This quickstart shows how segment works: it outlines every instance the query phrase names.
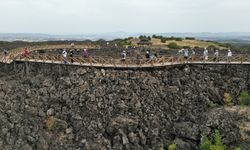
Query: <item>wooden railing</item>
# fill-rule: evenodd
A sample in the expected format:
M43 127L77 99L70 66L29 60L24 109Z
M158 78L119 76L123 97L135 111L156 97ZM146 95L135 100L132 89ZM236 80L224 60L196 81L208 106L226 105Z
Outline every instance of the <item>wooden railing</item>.
M11 51L8 55L0 54L0 62L5 63L10 63L14 61L21 61L47 63L65 64L76 65L92 66L103 67L151 67L160 66L173 65L190 63L191 64L250 64L250 56L246 55L234 55L233 57L221 56L217 57L213 56L209 56L206 61L203 56L191 56L186 59L182 56L164 56L158 57L154 59L148 59L144 58L142 59L138 59L133 57L129 57L124 61L118 58L95 56L85 57L78 55L71 57L63 58L62 55L50 54L41 54L31 51L48 50L53 50L70 48L70 46L66 47L62 45L55 45L57 46L39 47L41 46L33 47L30 51L32 52L28 56L24 57L20 48ZM78 46L77 48L84 48Z
M221 56L219 57L209 56L207 60L205 60L203 56L194 56L188 57L186 60L184 57L180 56L163 56L153 59L145 59L127 58L124 62L120 59L109 57L99 57L95 56L85 57L77 55L76 55L72 57L68 56L66 59L61 55L49 54L38 54L32 53L25 57L22 54L14 53L9 56L9 58L13 61L27 61L31 62L54 63L59 64L82 65L89 66L112 67L148 67L161 66L181 64L188 64L186 63L195 64L250 64L250 56L246 55L236 55L232 57ZM1 61L3 57L0 57Z

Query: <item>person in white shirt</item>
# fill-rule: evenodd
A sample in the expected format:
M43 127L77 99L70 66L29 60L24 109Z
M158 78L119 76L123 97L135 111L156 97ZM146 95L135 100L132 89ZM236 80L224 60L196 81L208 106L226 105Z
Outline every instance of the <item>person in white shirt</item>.
M232 52L229 48L227 58L228 58L228 62L231 62L232 54Z
M182 56L184 52L184 49L180 49L177 53L176 55L178 56Z
M67 53L65 49L64 49L62 53L63 59L65 64L67 64Z
M204 61L207 61L208 59L208 52L207 48L205 48L203 53Z
M127 55L126 52L127 51L123 51L121 54L121 60L122 64L125 64Z
M214 61L218 61L219 53L219 51L217 49L214 54Z
M184 49L184 57L187 61L189 54L189 50L188 49Z
M196 54L194 49L192 49L192 56L195 56Z

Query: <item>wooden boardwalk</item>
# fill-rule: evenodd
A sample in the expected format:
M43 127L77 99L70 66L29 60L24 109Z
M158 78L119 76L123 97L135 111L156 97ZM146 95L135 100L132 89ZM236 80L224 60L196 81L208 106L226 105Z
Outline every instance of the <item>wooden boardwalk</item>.
M47 61L41 60L37 60L31 59L27 60L21 59L23 60L16 60L14 61L21 62L29 62L38 63L55 64L62 64L76 66L96 67L99 68L146 68L159 67L170 66L188 64L205 65L250 65L250 62L242 62L244 63L234 61L229 63L230 62L225 61L215 62L206 61L208 62L199 61L191 62L177 62L171 63L171 62L146 64L139 64L141 65L135 64L110 64L92 63L81 63L77 62L69 63L64 63L60 61L56 61L46 60Z
M28 62L37 63L58 64L62 64L80 66L96 67L109 68L147 68L158 67L178 65L186 64L213 65L250 65L250 56L246 55L235 55L231 58L225 57L217 57L209 56L206 62L202 56L197 56L189 57L188 59L184 59L184 57L180 56L162 56L152 60L146 59L127 58L126 61L121 61L120 59L109 57L85 57L77 55L72 57L63 58L62 55L42 54L35 53L31 53L26 57L22 56L22 51L12 51L6 56L0 53L0 62L3 63L9 64L13 62ZM47 48L49 47L43 48L35 48L30 51L44 50L53 48L57 50L58 46L57 47Z

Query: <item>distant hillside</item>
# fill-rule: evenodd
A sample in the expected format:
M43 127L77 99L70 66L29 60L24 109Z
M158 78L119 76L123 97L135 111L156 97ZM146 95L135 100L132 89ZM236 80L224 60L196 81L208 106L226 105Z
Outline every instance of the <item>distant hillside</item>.
M111 32L113 33L97 34L79 34L65 35L41 34L37 34L31 33L33 34L25 33L0 33L0 41L48 41L69 40L76 40L80 41L88 39L89 40L97 40L101 39L108 40L113 40L119 38L134 37L138 37L141 35L152 36L153 34L165 36L170 37L172 36L177 37L195 37L196 39L203 40L208 40L221 42L226 43L246 43L250 44L250 33L236 33L238 32L232 33L181 33L142 33L138 32L138 33L117 32L116 32Z

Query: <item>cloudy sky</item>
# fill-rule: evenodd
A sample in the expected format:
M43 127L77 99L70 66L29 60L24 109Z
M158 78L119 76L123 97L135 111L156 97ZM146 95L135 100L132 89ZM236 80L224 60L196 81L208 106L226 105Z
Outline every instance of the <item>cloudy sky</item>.
M117 31L130 32L145 32L149 33L176 32L250 32L250 0L0 0L0 33L38 33L61 34L79 34L100 33L119 32Z

